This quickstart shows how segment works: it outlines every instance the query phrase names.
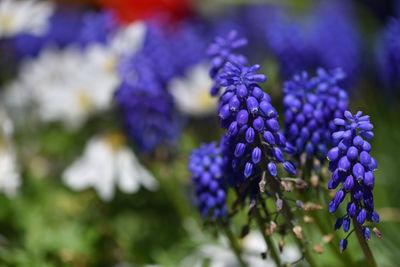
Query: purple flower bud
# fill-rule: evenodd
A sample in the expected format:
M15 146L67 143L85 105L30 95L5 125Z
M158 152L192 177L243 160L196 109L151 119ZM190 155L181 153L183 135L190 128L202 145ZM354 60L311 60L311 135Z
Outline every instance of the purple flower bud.
M304 140L308 140L310 135L310 133L307 127L303 127L300 131L300 137Z
M333 200L336 206L340 206L339 205L343 200L345 196L345 192L343 190L339 190L336 194Z
M334 121L335 125L341 126L345 126L346 125L346 121L342 119L338 118L335 118Z
M284 135L282 133L278 132L275 135L275 140L276 144L280 147L285 147L286 145L286 139Z
M369 167L370 170L373 171L377 169L377 164L376 160L372 157L371 156L371 161L368 167Z
M296 173L296 169L292 163L288 161L285 161L283 165L284 169L290 173L290 174L295 175Z
M288 142L287 141L284 149L284 151L289 154L294 154L295 152L295 148Z
M368 140L372 140L373 136L374 138L374 133L371 131L363 131L365 132L361 132L360 135L364 138Z
M278 121L274 118L270 118L272 119L267 119L266 122L268 129L272 132L278 132L280 128L279 125Z
M366 228L363 228L363 234L365 239L370 240L370 231L368 227L364 227Z
M367 151L365 152L370 152L371 150L371 146L369 142L368 141L364 141L362 146L362 150Z
M259 105L257 99L254 97L251 96L247 98L247 102L246 100L248 110L253 114L256 114L258 111Z
M334 201L333 199L329 204L329 212L332 213L333 213L337 210L338 206Z
M256 87L253 89L252 95L255 97L256 97L256 99L260 100L262 98L263 94L263 92L260 88Z
M350 227L350 220L349 218L345 218L343 221L343 228L344 232L348 232Z
M350 121L353 121L353 117L351 112L347 110L344 112L344 114L345 118Z
M201 186L203 187L207 187L209 184L212 178L211 174L209 172L205 172L201 175L200 182Z
M252 160L254 164L256 164L260 162L262 153L260 148L256 147L255 147L252 152Z
M248 161L245 165L244 174L245 178L247 178L251 176L253 168L253 164L249 162Z
M296 124L300 127L302 127L305 123L306 119L304 115L301 113L299 113L296 117Z
M277 116L277 112L275 108L268 102L266 101L262 101L260 104L260 108L263 113L264 113L265 117L269 119L278 117Z
M327 188L333 190L331 189L336 189L339 184L339 181L334 181L336 180L332 179L328 182Z
M352 189L353 189L354 185L354 179L352 175L351 175L347 176L347 177L344 183L343 184L344 189L348 191Z
M347 207L347 211L349 215L351 218L355 216L356 215L357 207L356 209L356 204L353 202L349 202Z
M228 117L232 115L231 114L230 109L228 104L226 104L222 106L219 111L219 116L221 119L225 119L230 118Z
M353 141L353 145L360 149L362 149L362 147L364 140L358 135L354 137Z
M340 251L343 252L347 247L348 242L347 239L342 239L340 242Z
M365 221L366 217L366 213L365 209L360 209L362 210L358 213L357 217L357 221L359 225L362 225Z
M244 125L248 122L248 112L245 110L240 110L237 115L236 119L238 123L238 124L240 127Z
M362 180L364 178L364 174L365 172L364 168L360 163L356 163L353 167L352 171L354 178L356 178L358 180Z
M236 121L233 121L230 125L228 129L228 135L233 136L235 136L238 132L238 125Z
M246 147L245 144L241 143L237 143L237 145L236 145L234 153L235 157L241 157L244 153Z
M231 111L234 112L238 111L240 107L240 101L236 95L234 95L229 101L229 106Z
M246 130L246 134L245 136L247 143L252 143L254 141L255 133L253 128L251 127L250 127Z
M282 163L283 161L284 163L284 156L282 151L278 147L274 147L273 150L274 155L277 161Z
M378 213L377 214L374 210L371 215L371 220L376 223L378 223L380 220Z
M275 140L274 136L271 132L267 131L265 131L263 135L264 139L268 144L272 146L275 145Z
M373 129L373 125L371 123L367 122L361 122L363 123L359 123L358 126L359 129L367 131L371 131Z
M242 98L247 97L248 93L248 91L245 85L244 84L240 84L237 89L237 95Z
M343 221L343 219L342 218L338 218L336 221L334 228L335 230L339 230L342 225Z
M332 134L332 138L337 140L343 137L344 133L344 131L337 131L339 132L335 132Z
M362 190L360 186L358 186L354 189L353 194L353 196L355 200L361 200L363 196L363 194Z
M306 153L308 156L312 156L314 152L314 147L311 143L307 143L305 148L306 152Z
M330 161L334 161L338 159L340 155L340 152L338 147L332 147L334 148L330 149L327 155L328 160Z
M344 171L345 172L349 170L351 166L351 164L347 157L345 156L344 156L339 160L338 164L338 168L340 171Z
M369 171L365 172L363 183L371 189L374 187L374 173L373 175L372 171Z
M368 167L371 161L371 157L368 152L364 151L363 150L360 154L360 163L366 167Z
M352 146L347 150L347 158L351 161L355 161L358 157L358 151L356 147Z
M277 169L275 163L271 162L269 162L267 166L269 171L272 176L276 177L277 175Z
M253 122L253 126L256 131L261 132L264 128L264 123L263 118L259 116L260 117L255 118Z

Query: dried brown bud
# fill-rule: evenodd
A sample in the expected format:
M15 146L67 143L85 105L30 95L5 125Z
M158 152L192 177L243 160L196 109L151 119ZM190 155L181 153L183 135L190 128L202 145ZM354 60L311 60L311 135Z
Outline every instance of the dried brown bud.
M322 210L323 209L323 205L322 207L321 205L310 202L306 202L308 203L305 203L306 209L312 211Z
M295 235L298 239L302 239L302 228L300 226L296 226L292 229Z
M259 183L259 189L261 193L264 193L265 191L265 187L266 183L264 177Z
M289 184L285 181L281 181L281 185L286 192L290 192L291 190Z
M334 234L330 234L323 236L323 243L328 243L334 238Z
M300 178L296 178L295 183L296 181L296 185L300 188L304 188L308 187L308 185L304 180Z
M382 235L380 231L375 227L374 226L373 231L375 234L377 238L381 239L382 237Z
M266 236L271 236L272 234L271 229L270 228L266 228L265 231Z
M311 184L314 188L318 187L319 179L317 175L313 174L310 179Z
M271 233L274 233L277 227L276 223L273 221L271 221L270 225L270 229Z
M309 223L313 223L314 222L314 218L311 217L307 215L306 214L303 218L304 222Z
M315 158L314 161L314 167L317 167L314 169L319 169L319 168L321 165L321 161L320 160Z
M314 251L319 254L323 254L324 252L324 251L323 247L319 244L315 244L313 247Z
M284 241L282 238L279 242L279 251L282 253L284 246Z

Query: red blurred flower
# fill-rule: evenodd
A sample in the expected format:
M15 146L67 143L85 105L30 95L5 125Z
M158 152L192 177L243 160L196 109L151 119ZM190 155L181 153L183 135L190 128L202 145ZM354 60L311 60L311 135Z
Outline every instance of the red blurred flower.
M150 18L156 15L167 15L170 19L174 20L178 20L190 14L190 10L188 0L96 0L99 4L114 11L122 22L130 22L137 19L145 19Z

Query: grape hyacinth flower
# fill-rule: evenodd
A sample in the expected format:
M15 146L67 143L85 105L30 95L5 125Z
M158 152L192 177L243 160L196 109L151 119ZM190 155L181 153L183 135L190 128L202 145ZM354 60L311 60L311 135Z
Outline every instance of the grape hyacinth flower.
M226 146L231 148L230 154L231 164L234 171L242 174L236 176L242 179L234 181L234 185L236 186L241 184L252 176L261 177L261 173L267 169L272 177L277 177L277 163L284 163L283 166L288 172L294 174L296 170L291 163L285 161L282 149L286 149L287 143L285 137L279 132L280 128L277 118L278 114L270 102L270 97L267 93L263 92L258 83L266 80L265 75L255 73L260 69L260 65L254 65L250 67L245 66L243 62L247 62L241 57L232 56L230 61L226 62L218 74L218 84L226 88L222 94L219 101L219 115L222 128L227 129L227 137L225 140ZM227 43L232 39L232 32L225 41L218 37L215 44L209 47L218 47L218 44ZM246 43L241 38L239 43Z
M338 145L334 147L328 152L327 157L329 161L329 168L332 173L332 178L328 184L328 189L336 189L341 183L343 186L336 194L334 198L329 204L329 212L332 213L336 211L347 195L349 195L349 200L347 204L347 213L342 217L338 219L335 225L336 230L342 227L344 232L348 232L350 228L350 223L353 219L353 224L356 230L361 227L365 239L370 239L370 231L368 227L363 224L367 221L379 222L379 216L374 210L373 196L372 192L374 185L374 172L377 167L377 161L370 155L371 147L369 142L374 136L372 131L373 126L368 115L362 116L362 112L358 111L354 116L348 110L344 114L345 119L337 118L333 122L344 129L333 133L333 138L339 141ZM348 235L341 243L341 250L346 249Z
M305 152L308 159L314 156L319 159L323 159L326 155L328 148L334 144L334 140L331 137L332 133L338 129L334 122L334 118L341 117L344 111L347 110L348 97L346 91L341 88L339 83L346 76L340 69L336 69L329 72L319 67L316 77L309 77L308 73L304 71L300 74L294 76L292 80L285 82L283 91L284 95L283 101L285 113L285 134L289 142L296 148L295 155L296 157Z
M240 64L247 64L247 59L243 55L237 54L234 51L239 48L245 46L247 43L247 39L243 38L237 38L237 32L233 30L229 32L229 33L226 39L218 36L213 44L212 42L207 51L207 53L211 58L211 65L210 76L215 80L215 84L212 87L210 92L212 96L218 95L221 87L219 74L223 69L224 65L228 62L236 62Z
M201 144L200 148L193 150L189 162L189 169L191 172L192 183L196 186L196 192L198 204L198 207L203 217L211 215L213 219L226 216L227 211L226 204L226 184L223 169L223 159L221 153L221 148L217 146L215 142L208 144Z

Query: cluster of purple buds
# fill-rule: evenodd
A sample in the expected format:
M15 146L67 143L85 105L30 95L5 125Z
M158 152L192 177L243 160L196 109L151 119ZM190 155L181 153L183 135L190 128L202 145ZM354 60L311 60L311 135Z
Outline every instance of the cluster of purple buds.
M399 84L400 80L400 19L392 18L388 23L378 43L377 50L377 59L380 72L379 71L379 76L384 84L389 88L394 89Z
M210 92L212 96L218 95L221 87L219 75L223 68L227 62L236 62L239 64L247 64L247 59L242 55L235 53L235 50L244 46L247 44L247 39L243 38L237 38L237 31L231 30L226 39L219 37L215 37L215 42L211 43L206 53L211 57L211 65L210 76L215 80L215 84L212 87Z
M278 114L270 102L270 96L261 89L258 83L266 80L265 75L256 73L260 67L259 65L245 66L241 60L235 60L235 56L232 61L226 62L218 75L218 83L225 88L219 100L219 115L222 127L228 130L227 135L230 145L233 149L233 155L231 163L234 171L240 173L245 180L252 176L260 177L265 166L273 177L277 177L277 168L276 163L283 163L284 168L291 174L295 174L295 169L292 163L285 161L284 157L283 150L292 148L287 142L283 134L279 132L280 128L279 124L277 120ZM224 42L229 47L233 46L228 44L233 40L228 37ZM236 181L236 184L240 184L244 181ZM219 43L222 43L222 39L218 37Z
M295 155L298 156L305 152L308 158L315 157L320 159L324 158L327 152L328 148L334 145L334 141L331 137L332 133L338 129L334 122L334 118L340 118L348 106L348 94L339 86L339 82L346 76L339 68L328 72L321 68L318 68L316 77L309 77L308 73L304 71L300 75L295 75L293 79L284 83L284 97L283 101L285 113L285 134L288 140L295 148Z
M338 145L332 148L327 155L329 162L329 168L332 173L332 178L328 184L328 189L336 189L341 183L343 186L336 194L334 198L329 204L329 213L335 212L348 194L350 198L347 204L347 213L342 217L338 219L335 225L336 230L342 227L345 233L349 231L351 219L356 223L362 227L365 239L370 239L370 229L362 225L368 220L374 222L379 222L379 215L374 211L373 196L372 192L374 185L374 172L377 167L377 161L370 155L371 147L369 142L374 136L372 131L373 126L368 115L362 117L362 112L358 111L354 116L348 110L344 114L345 119L335 118L334 123L343 129L332 134L333 138L339 141ZM341 250L345 249L347 245L347 236L340 244Z
M189 169L192 174L191 178L193 183L196 187L196 192L198 203L198 207L203 217L212 216L213 219L225 216L227 212L226 203L226 184L223 169L223 160L220 147L217 146L215 142L208 144L201 144L200 148L193 150L189 162Z

